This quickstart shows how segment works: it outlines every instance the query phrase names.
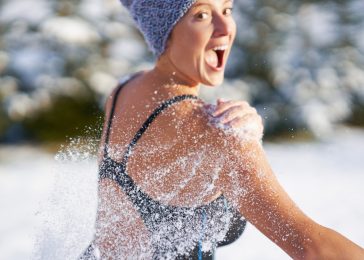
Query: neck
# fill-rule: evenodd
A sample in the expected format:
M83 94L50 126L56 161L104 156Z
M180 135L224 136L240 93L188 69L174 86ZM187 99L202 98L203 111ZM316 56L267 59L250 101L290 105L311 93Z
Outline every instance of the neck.
M156 90L159 92L167 94L169 96L188 94L198 96L200 84L192 80L187 76L185 75L179 70L174 65L167 57L161 57L157 62L154 68L148 72L148 81L152 84L148 84L153 88L154 92Z

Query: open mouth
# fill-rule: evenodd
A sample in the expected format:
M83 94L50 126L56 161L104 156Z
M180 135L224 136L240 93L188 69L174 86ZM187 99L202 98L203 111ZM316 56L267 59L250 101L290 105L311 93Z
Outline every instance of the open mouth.
M215 51L217 56L218 60L217 68L221 68L223 64L224 54L225 50L217 50Z
M205 59L207 64L211 67L217 70L221 70L223 68L224 64L224 55L227 48L226 44L222 46L218 46L211 49L206 52Z

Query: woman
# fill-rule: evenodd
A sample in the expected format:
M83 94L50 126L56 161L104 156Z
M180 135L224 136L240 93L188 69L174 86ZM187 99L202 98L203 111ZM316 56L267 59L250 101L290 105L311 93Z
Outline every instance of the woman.
M199 85L217 86L223 81L226 62L236 33L236 26L231 13L234 1L228 0L122 0L123 4L128 8L151 49L158 58L154 69L135 74L122 82L111 95L106 104L106 118L101 145L100 162L99 203L95 239L81 258L134 259L212 259L217 246L231 243L239 237L245 228L245 218L293 258L302 259L364 259L364 250L334 231L319 225L301 212L278 183L268 163L260 142L263 130L261 119L253 108L243 101L218 101L216 105L207 105L198 98Z

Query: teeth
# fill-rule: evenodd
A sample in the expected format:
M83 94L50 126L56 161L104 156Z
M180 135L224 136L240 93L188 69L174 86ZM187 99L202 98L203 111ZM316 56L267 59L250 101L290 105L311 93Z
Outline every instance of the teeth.
M220 45L222 46L217 46L213 48L214 51L221 50L226 50L228 47L228 45Z

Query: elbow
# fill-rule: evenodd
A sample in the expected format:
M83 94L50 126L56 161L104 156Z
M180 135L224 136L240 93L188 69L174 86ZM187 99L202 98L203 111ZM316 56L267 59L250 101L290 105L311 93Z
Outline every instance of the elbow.
M305 243L303 252L302 256L298 259L312 260L327 259L338 259L334 249L333 251L329 242L327 241L331 238L330 231L330 230L318 224L316 229L312 230L312 234L311 234L309 239L307 239L307 243Z
M353 259L351 260L360 259L364 259L364 250L359 246L335 231L325 227L320 226L318 230L313 234L313 239L308 242L303 251L303 255L299 259L317 260L320 259Z

